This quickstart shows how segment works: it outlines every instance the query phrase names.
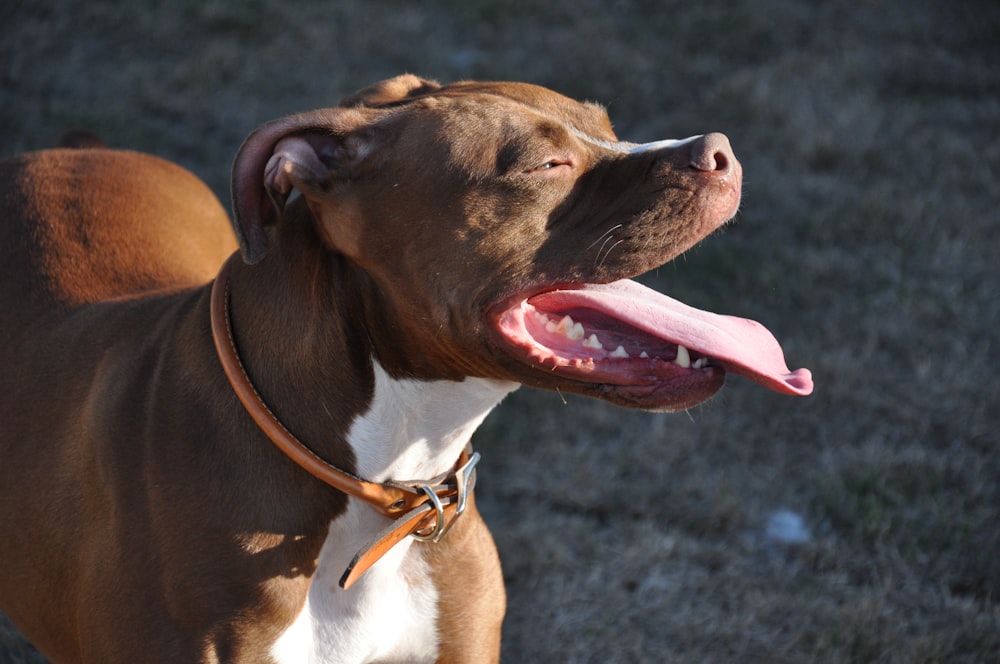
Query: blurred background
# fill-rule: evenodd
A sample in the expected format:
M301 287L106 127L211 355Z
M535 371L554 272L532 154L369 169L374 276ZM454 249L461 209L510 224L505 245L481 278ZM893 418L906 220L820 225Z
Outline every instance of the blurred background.
M1000 662L1000 349L1000 4L933 1L660 0L422 1L133 0L129 1L7 0L0 9L0 157L51 146L69 128L94 129L112 146L147 151L172 159L203 177L227 203L230 162L245 134L271 118L326 105L375 81L408 71L443 81L472 78L524 80L606 105L620 138L639 142L723 130L745 168L745 195L738 220L645 280L693 306L760 319L782 340L790 366L812 368L817 391L806 399L779 396L735 377L712 401L682 414L648 414L579 398L523 389L503 403L475 437L482 461L478 496L501 552L510 597L504 636L504 662ZM0 662L43 662L7 623L0 621Z

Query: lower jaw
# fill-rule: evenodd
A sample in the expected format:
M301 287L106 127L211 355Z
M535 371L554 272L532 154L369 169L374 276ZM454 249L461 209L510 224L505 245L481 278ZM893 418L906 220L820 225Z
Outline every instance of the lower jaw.
M547 380L544 375L535 377L542 380L532 381L537 387L571 392L597 398L622 406L647 410L670 411L684 410L707 400L720 390L725 380L725 371L716 367L699 371L698 375L681 375L665 378L652 379L629 383L619 376L603 381L596 375L581 376L578 372L562 367L556 367L546 373L557 380Z
M673 362L651 359L649 360L623 360L597 363L591 360L560 362L550 366L552 372L569 379L585 383L594 383L618 386L638 391L654 391L675 386L694 386L719 382L725 371L714 364L693 369L682 367ZM546 363L542 363L542 368L546 368Z
M687 410L707 400L717 393L722 386L721 381L718 386L705 387L695 390L678 392L667 389L663 389L648 391L636 391L629 389L616 388L612 386L597 386L592 395L614 404L621 406L643 410L669 412Z

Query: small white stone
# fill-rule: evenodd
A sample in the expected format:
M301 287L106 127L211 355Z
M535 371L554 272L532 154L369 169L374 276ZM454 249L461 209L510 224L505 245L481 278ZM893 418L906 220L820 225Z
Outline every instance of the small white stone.
M811 534L802 516L788 509L779 509L774 511L769 515L766 527L766 536L771 540L786 544L802 544L811 541Z

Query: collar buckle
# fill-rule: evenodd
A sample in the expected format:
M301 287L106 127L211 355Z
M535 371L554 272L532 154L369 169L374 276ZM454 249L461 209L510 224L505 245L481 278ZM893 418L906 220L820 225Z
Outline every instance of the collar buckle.
M416 487L427 496L432 507L435 519L432 526L414 532L413 537L420 541L437 543L442 539L466 509L469 496L474 489L476 481L476 466L480 459L479 452L474 452L467 462L455 471L455 484L442 484L437 487L445 489L439 493L433 486L423 484ZM450 505L454 505L453 509L445 511ZM447 512L451 511L450 518Z

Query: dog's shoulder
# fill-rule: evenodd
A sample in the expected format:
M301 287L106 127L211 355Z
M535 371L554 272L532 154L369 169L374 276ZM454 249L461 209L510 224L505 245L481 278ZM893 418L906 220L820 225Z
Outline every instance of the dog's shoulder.
M182 167L154 156L123 150L77 148L29 152L0 162L0 269L4 274L0 284L6 303L27 296L76 304L121 297L145 291L177 288L208 282L236 246L228 216L215 195L200 179Z

